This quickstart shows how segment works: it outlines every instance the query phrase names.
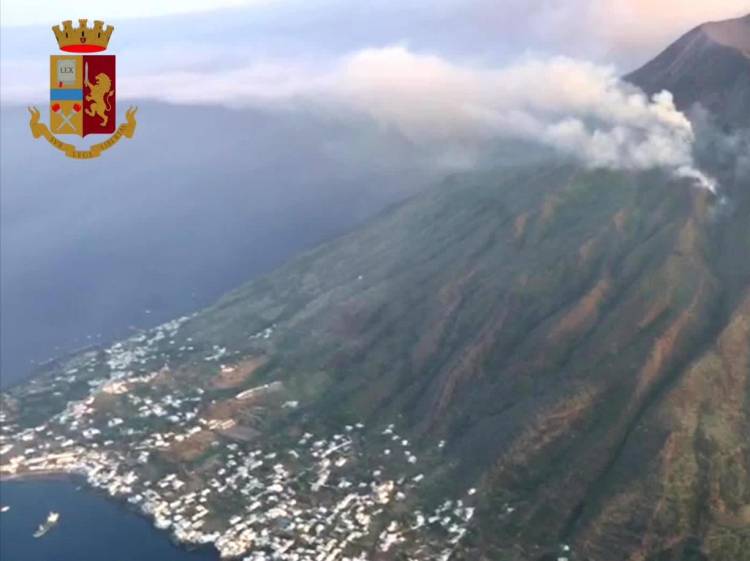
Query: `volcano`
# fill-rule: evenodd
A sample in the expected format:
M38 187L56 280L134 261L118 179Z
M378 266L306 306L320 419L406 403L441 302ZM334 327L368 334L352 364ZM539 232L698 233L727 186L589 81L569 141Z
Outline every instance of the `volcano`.
M750 224L750 175L737 175L731 179L731 204L658 172L635 174L583 170L572 164L516 166L510 163L488 172L466 174L409 201L349 235L304 256L268 277L233 293L193 322L194 338L223 341L219 333L245 333L248 326L276 325L281 333L265 376L305 389L301 415L318 419L363 419L376 427L399 419L418 443L446 442L446 459L433 487L448 488L475 485L481 489L475 524L460 554L462 559L521 560L555 559L565 543L579 560L688 560L736 561L750 559ZM697 27L627 79L650 94L669 89L683 111L699 104L732 130L750 125L750 16Z
M498 561L543 561L560 558L599 561L750 561L750 178L736 153L728 164L733 167L718 196L662 171L635 173L585 169L569 161L500 162L490 169L459 175L381 214L363 227L297 258L268 275L243 286L181 324L179 335L160 338L159 374L150 377L154 392L200 387L208 403L205 415L253 406L254 430L231 428L243 438L299 437L301 426L322 430L361 423L374 434L388 433L395 424L417 457L433 458L419 500L430 505L475 488L467 499L476 512L464 538L451 546L449 559ZM699 26L627 79L650 93L670 89L683 110L699 104L735 132L750 124L749 17ZM182 479L214 469L206 430L194 450L184 447L134 470L157 470L178 461ZM45 406L23 416L43 395L39 384L13 389L8 397L21 425L35 426L64 407ZM91 398L90 407L111 406L128 388L111 384L106 398ZM407 541L387 552L376 550L373 559L406 559ZM216 357L242 365L223 368L219 381L205 364ZM51 377L71 366L62 361L40 375ZM131 360L136 374L145 374L152 365ZM242 402L227 399L229 387L241 392Z

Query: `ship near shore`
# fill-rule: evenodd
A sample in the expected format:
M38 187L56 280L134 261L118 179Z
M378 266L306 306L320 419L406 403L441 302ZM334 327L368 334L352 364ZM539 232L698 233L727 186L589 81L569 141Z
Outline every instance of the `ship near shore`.
M59 513L55 512L50 512L45 522L39 525L38 529L34 532L33 536L36 538L40 538L46 534L50 530L59 522Z
M10 512L0 516L0 561L107 561L111 559L134 561L148 560L169 561L219 561L219 556L214 548L204 547L193 550L178 546L170 540L168 533L154 529L152 521L117 501L110 500L101 493L90 490L87 486L77 491L80 482L75 478L58 477L3 481L0 485L2 504L11 506ZM60 512L59 524L41 539L32 536L39 524L44 522L50 511Z

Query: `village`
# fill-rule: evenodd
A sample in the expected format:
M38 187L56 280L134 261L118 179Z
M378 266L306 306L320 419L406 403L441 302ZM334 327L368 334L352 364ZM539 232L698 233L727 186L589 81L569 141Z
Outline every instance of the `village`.
M209 415L217 405L206 407L204 387L186 387L177 392L155 391L161 370L143 373L143 369L164 359L160 344L171 344L184 318L107 349L107 376L87 380L88 394L72 401L46 422L27 428L10 421L5 410L0 415L0 476L6 478L65 473L84 478L90 486L127 503L152 519L156 527L170 532L175 541L190 545L212 544L223 558L292 561L363 561L367 559L430 559L450 561L468 534L475 509L476 489L466 489L463 496L426 501L421 498L427 467L407 438L399 435L394 424L373 430L360 423L346 424L330 434L301 433L297 438L268 442L236 436L236 420ZM273 382L239 390L230 402L246 404L277 394L281 384ZM232 369L219 361L227 359L227 349L215 348L205 357L226 380ZM70 370L54 379L49 393L60 392L59 386L73 381L78 373ZM103 416L101 404L114 400L127 411ZM77 369L99 373L93 357ZM277 406L284 411L296 410L300 403L288 400ZM437 441L431 454L439 458L445 443ZM268 329L251 337L266 341L272 332Z

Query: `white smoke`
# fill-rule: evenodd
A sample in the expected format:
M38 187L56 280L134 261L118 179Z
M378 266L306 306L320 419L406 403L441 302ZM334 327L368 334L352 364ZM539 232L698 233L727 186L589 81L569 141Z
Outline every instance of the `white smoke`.
M390 126L395 126L412 139L470 143L496 137L517 137L541 142L578 158L589 166L621 170L667 169L677 177L693 179L700 187L715 191L715 182L695 167L692 152L695 137L690 121L676 109L671 94L665 90L649 99L639 90L619 80L613 69L566 58L530 59L499 69L457 66L434 56L416 55L401 47L362 51L345 60L329 85L329 96Z
M331 68L319 69L300 63L266 62L247 68L212 74L163 74L155 80L130 80L120 91L132 97L155 97L176 102L314 108L336 115L366 115L386 127L395 128L414 142L467 150L480 147L497 138L517 138L540 142L581 160L590 167L624 170L668 169L675 177L692 179L699 186L715 192L715 182L695 166L692 153L695 136L689 119L675 108L671 93L664 91L650 98L634 87L619 80L613 68L562 57L547 59L528 58L500 69L476 64L456 64L437 56L416 54L401 46L361 50L336 62ZM141 92L139 84L147 84Z

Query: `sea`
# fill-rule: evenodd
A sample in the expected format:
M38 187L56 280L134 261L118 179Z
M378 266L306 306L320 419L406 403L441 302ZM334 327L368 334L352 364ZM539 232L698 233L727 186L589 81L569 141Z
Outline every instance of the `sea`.
M192 551L171 542L167 532L155 529L149 520L124 504L104 496L84 486L76 479L60 478L47 480L37 479L21 481L8 481L0 483L0 504L11 507L8 511L0 514L0 560L5 561L219 561L218 553L210 547ZM60 513L60 521L39 539L32 535L51 511Z

